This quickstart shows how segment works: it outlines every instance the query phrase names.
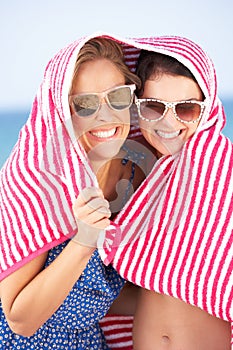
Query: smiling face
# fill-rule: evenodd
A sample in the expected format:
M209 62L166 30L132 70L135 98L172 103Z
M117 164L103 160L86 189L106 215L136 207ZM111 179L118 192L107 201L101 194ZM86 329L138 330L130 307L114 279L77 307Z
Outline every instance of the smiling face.
M176 119L172 109L170 107L162 120L150 122L139 119L140 127L143 135L146 139L157 151L158 156L174 154L180 150L185 142L194 134L198 126L198 122L194 123L186 124ZM139 98L152 98L168 102L172 102L193 100L202 101L202 92L197 83L193 79L182 76L163 74L156 79L151 78L145 82L143 95Z
M130 114L129 109L118 111L111 109L103 98L98 112L88 117L83 117L76 115L71 103L71 107L72 121L76 137L82 145L92 161L104 160L112 158L117 154L128 135L130 127ZM87 93L100 93L112 88L125 85L125 77L120 71L110 60L101 58L83 63L80 67L75 81L73 85L72 95Z

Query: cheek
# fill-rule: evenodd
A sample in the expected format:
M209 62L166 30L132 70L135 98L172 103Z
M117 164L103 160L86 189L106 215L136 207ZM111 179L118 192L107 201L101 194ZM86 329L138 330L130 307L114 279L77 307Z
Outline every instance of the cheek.
M130 131L130 124L125 124L123 125L122 126L122 136L125 140L127 138Z
M73 118L72 116L72 122L74 130L76 137L80 137L81 136L90 129L90 125L91 125L90 121L87 119L83 119L83 120L74 116Z
M139 120L139 126L144 137L146 138L151 137L152 132L154 135L154 128L152 128L151 124L140 119Z
M130 122L130 111L128 110L123 111L119 112L118 117L118 118L122 123L123 124L128 124L129 126Z
M186 138L186 140L193 136L193 135L196 131L199 124L190 124L187 129Z

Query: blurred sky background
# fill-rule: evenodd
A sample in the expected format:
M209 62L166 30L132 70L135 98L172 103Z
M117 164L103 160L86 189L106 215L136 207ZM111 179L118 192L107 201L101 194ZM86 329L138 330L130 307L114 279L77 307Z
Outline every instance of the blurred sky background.
M232 62L233 52L233 0L227 0L163 0L159 1L155 0L134 1L128 0L101 0L97 1L85 0L42 0L38 1L28 0L0 0L0 41L1 45L0 66L0 110L29 109L42 77L47 62L59 49L80 37L100 30L127 37L140 36L165 35L169 34L185 36L200 44L211 57L216 67L219 86L219 95L223 98L233 98L233 66Z

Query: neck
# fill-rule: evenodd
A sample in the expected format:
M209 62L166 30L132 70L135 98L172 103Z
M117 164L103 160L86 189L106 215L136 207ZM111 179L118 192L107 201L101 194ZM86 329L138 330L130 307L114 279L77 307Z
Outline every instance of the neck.
M104 191L105 188L109 177L109 173L111 165L111 160L110 160L103 162L104 161L95 162L91 162L92 166L97 178L100 188Z
M92 166L92 168L98 179L98 175L101 171L102 174L103 170L101 170L106 168L104 167L107 167L110 162L110 160L92 160L91 158L90 162Z

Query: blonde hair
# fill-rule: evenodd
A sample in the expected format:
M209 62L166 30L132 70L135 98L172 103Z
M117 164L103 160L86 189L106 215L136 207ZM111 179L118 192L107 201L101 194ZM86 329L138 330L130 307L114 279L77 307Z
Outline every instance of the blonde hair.
M120 44L110 39L104 38L93 38L86 43L80 50L76 62L72 80L71 91L72 91L80 67L83 63L94 60L98 59L103 58L110 60L119 70L124 76L127 84L132 84L132 83L136 84L137 88L140 88L141 84L140 78L138 78L136 74L132 73L129 69L124 60L124 54Z

